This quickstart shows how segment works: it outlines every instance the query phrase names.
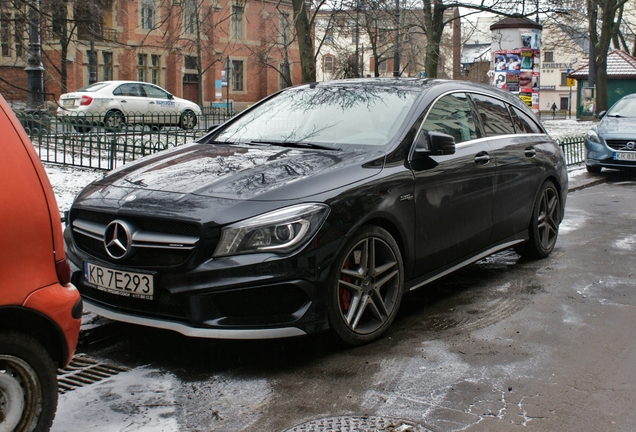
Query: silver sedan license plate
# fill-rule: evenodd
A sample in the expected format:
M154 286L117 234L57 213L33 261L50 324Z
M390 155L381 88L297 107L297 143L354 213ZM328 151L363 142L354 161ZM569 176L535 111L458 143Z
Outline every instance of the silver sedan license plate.
M615 152L614 155L614 160L635 161L636 161L636 152L630 153L632 152Z
M100 290L114 294L129 297L149 300L153 300L154 290L154 274L117 270L93 264L88 262L84 262L84 281Z

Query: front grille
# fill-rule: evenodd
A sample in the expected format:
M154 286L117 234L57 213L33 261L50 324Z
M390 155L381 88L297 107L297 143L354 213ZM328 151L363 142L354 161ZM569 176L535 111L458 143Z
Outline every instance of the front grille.
M634 147L636 142L636 138L635 138L631 140L606 140L606 144L611 148L615 150L624 151L636 151ZM632 143L632 149L628 149L626 144L631 142Z
M102 240L85 234L74 229L73 234L74 241L79 249L95 257L107 262L145 268L175 266L185 263L192 255L195 249L191 248L150 247L136 247L130 256L120 260L113 259L107 252ZM201 238L201 230L199 224L136 216L127 216L83 210L78 210L72 217L71 224L77 221L87 222L103 226L104 230L109 223L116 219L120 219L133 224L140 230L151 234L183 236L195 238ZM213 241L218 240L218 235L211 235ZM217 245L207 245L208 249ZM104 232L99 232L102 237Z
M75 242L80 249L102 260L113 263L122 264L124 263L129 266L146 267L176 266L186 262L193 250L168 250L162 249L138 248L134 255L123 261L114 259L107 254L102 241L74 233Z
M307 296L302 289L294 285L276 285L278 286L261 287L218 294L212 296L212 301L221 313L223 315L230 318L246 318L269 317L280 315L289 315L298 311L308 300Z
M92 287L85 284L82 277L82 273L77 272L73 282L80 292L83 297L119 310L139 313L143 315L155 316L175 318L181 320L186 320L187 316L178 297L163 289L155 287L154 300L146 300L127 297L111 294Z

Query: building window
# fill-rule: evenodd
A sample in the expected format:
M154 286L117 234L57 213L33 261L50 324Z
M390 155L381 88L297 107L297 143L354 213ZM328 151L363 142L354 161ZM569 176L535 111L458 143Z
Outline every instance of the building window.
M561 81L560 85L563 86L567 86L567 72L561 72Z
M232 60L232 91L244 91L244 82L243 84L244 76L244 62L241 60Z
M324 73L329 73L333 72L334 68L334 57L328 55L323 58Z
M146 80L146 65L147 67L146 58L146 54L138 54L137 59L137 81L140 81L145 82Z
M10 26L11 18L10 14L4 13L0 13L0 37L1 53L3 57L10 57L11 55L10 51L11 37L11 30Z
M141 0L141 27L144 29L152 29L154 26L154 8L155 8L153 0Z
M290 71L290 67L289 62L285 61L283 61L283 62L279 64L279 70L280 72L278 76L279 78L279 89L282 89L290 86L292 84L287 82L286 77L291 77Z
M286 47L291 39L289 32L290 30L289 13L281 12L279 16L280 25L279 28L280 30L279 43Z
M235 39L241 39L243 34L243 21L244 7L242 6L232 5L231 28L231 37Z
M113 54L110 52L102 52L102 81L107 81L113 79Z
M565 110L569 110L569 98L567 97L561 97L560 100L560 110L567 111Z
M151 55L151 66L150 70L151 74L151 78L150 82L156 85L160 85L160 56L158 55L153 55L155 54Z
M385 73L387 69L387 62L385 61L383 61L378 64L378 72L383 73Z
M15 52L16 58L22 58L23 54L23 43L26 39L25 31L26 29L26 24L24 16L19 16L16 14L14 18L14 32Z
M184 32L187 34L195 34L198 18L196 4L194 0L186 0L184 4Z
M331 27L327 29L325 33L324 43L328 44L332 44L334 42L333 29Z
M187 69L193 70L197 69L197 58L193 56L185 56L184 59L184 68Z
M544 55L544 61L547 62L553 62L553 52L545 52Z

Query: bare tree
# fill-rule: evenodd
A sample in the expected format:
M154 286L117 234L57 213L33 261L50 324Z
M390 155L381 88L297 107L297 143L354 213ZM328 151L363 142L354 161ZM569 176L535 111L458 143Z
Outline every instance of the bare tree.
M251 53L253 57L262 67L273 70L278 74L281 87L287 87L292 85L290 50L296 41L296 37L293 25L291 8L280 0L275 5L276 16L272 16L272 14L263 7L260 12L261 24L259 32L260 42L259 47L245 46Z

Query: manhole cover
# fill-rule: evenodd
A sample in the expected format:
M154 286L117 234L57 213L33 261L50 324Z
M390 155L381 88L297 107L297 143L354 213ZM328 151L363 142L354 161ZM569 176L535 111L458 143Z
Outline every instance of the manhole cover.
M319 432L326 431L369 432L432 432L432 431L409 420L386 417L366 416L341 416L337 417L331 417L314 420L295 426L284 431L285 432Z
M74 389L86 386L118 374L130 370L124 367L111 365L99 362L83 355L76 355L69 364L68 366L57 371L59 393L65 393Z

